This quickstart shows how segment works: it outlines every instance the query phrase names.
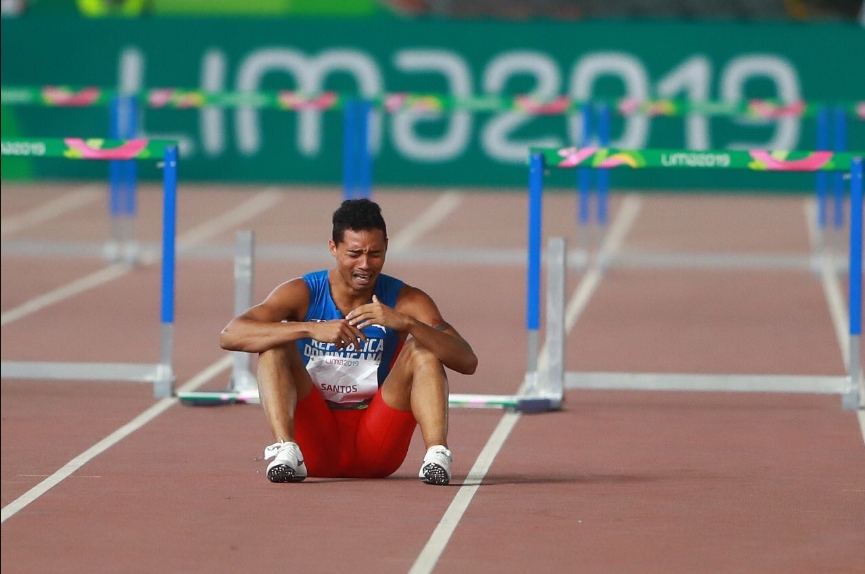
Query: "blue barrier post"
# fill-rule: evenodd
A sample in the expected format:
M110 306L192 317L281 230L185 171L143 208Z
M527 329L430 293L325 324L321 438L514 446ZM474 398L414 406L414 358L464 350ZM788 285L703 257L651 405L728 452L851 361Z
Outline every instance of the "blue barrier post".
M578 201L578 213L577 220L578 224L581 228L589 224L590 218L591 168L577 168ZM586 147L591 146L593 105L588 101L581 106L582 124L582 130L580 136L579 147Z
M160 315L162 335L161 340L159 374L155 383L155 392L157 397L168 397L173 393L174 375L172 368L173 363L175 272L175 254L178 154L178 147L170 146L165 150L163 164L163 223L161 269L161 302Z
M343 174L343 199L351 199L354 195L354 186L356 179L356 162L357 156L356 145L357 137L356 133L357 129L357 102L353 99L349 99L346 103L343 112L343 161L344 165Z
M345 105L343 118L344 128L344 146L343 199L366 198L371 197L372 175L372 156L369 144L369 126L372 107L371 102L364 100L350 99Z
M359 157L358 174L358 189L359 197L367 198L371 198L372 176L372 156L369 138L372 107L370 100L361 100L358 105L358 127L357 134L358 140L356 147Z
M595 170L597 174L597 223L603 228L607 225L608 202L610 170L604 169ZM611 115L609 105L605 103L600 103L598 110L598 129L599 143L600 147L610 147L610 127Z
M115 260L125 258L132 263L137 259L137 251L134 238L134 222L136 215L137 162L133 160L111 160L109 164L109 210L111 221L112 242L109 257ZM109 136L113 139L124 140L135 139L137 130L137 102L133 95L117 95L112 100L110 107L110 121Z
M850 187L851 207L849 261L849 337L848 386L843 398L843 406L848 409L857 409L860 405L860 379L861 364L860 345L862 316L863 238L863 158L854 158L851 168L851 182Z
M532 153L529 163L528 248L527 292L527 329L528 333L527 350L527 372L532 373L538 370L538 354L540 287L543 196L543 176L544 164L543 155L539 153Z
M835 230L839 230L843 226L844 220L844 173L840 172L835 172L834 179L833 226ZM845 152L847 147L846 128L846 113L843 107L838 106L835 111L834 124L834 152Z
M815 176L817 212L817 221L816 221L818 232L821 238L826 227L826 209L828 189L828 183L829 173L818 171ZM829 139L830 125L829 112L827 108L821 105L818 109L816 116L816 149L820 151L828 151L830 147Z

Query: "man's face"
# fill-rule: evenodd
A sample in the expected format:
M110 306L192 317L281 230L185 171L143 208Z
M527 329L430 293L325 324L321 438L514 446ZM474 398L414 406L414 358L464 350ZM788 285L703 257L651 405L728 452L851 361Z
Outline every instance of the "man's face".
M335 256L338 273L349 287L357 291L372 290L384 264L387 245L382 230L346 230L340 243L336 244L331 240L329 244L331 253Z

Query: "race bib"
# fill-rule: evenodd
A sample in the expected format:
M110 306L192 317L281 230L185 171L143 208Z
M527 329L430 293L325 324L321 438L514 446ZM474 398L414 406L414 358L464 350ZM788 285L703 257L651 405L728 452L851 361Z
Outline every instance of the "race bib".
M309 357L306 367L312 380L327 401L344 404L358 403L373 397L378 389L378 371L379 361L370 359L346 358L334 355Z

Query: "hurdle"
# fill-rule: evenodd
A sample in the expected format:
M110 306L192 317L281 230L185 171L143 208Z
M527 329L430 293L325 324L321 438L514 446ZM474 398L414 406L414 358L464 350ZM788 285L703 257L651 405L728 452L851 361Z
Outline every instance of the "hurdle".
M369 135L370 114L372 113L371 101L359 99L350 99L345 104L343 110L343 136L344 140L343 159L343 200L371 197L373 159L370 148Z
M109 165L109 209L111 224L111 239L106 247L106 257L112 261L126 261L134 264L140 261L140 247L135 238L135 221L137 214L137 162L133 160L110 160ZM117 140L129 140L137 138L138 108L136 97L129 95L117 94L112 97L110 107L110 123L109 138Z
M547 341L551 341L546 370L525 378L518 394L449 394L449 404L450 408L485 409L501 409L527 413L544 412L560 408L562 399L563 358L558 352L563 348L564 322L552 320L547 323ZM250 369L252 354L239 351L232 351L232 370L226 390L210 391L177 391L176 396L186 406L216 406L238 404L260 404L256 377ZM255 241L253 231L245 230L236 233L234 274L235 306L235 316L245 312L252 304L252 288L254 281ZM565 262L566 249L564 238L550 238L547 256L550 262L547 279L547 314L551 317L563 317L566 287ZM551 387L559 391L548 392ZM558 384L550 383L550 377Z
M138 125L138 109L136 96L132 94L123 94L116 91L95 87L42 86L36 87L3 87L0 91L0 100L5 105L22 105L67 108L107 107L109 111L108 128L108 138L114 140L136 140ZM109 184L108 208L110 220L110 236L104 247L105 258L111 261L124 261L135 264L139 262L140 248L135 238L134 222L136 211L137 162L133 160L109 160L108 172Z
M0 89L0 100L4 105L57 107L70 108L107 107L109 111L108 137L113 140L131 140L137 137L141 120L139 113L146 109L196 109L209 106L222 107L235 107L246 106L296 112L308 110L343 110L344 154L343 176L344 198L371 197L372 159L368 143L368 117L371 112L371 101L343 96L334 92L310 95L287 90L260 92L216 92L171 88L157 88L131 93L122 93L116 89L90 86L5 86ZM141 248L135 237L135 220L137 216L137 163L133 160L110 160L108 209L110 220L110 236L102 251L108 261L136 264L140 262Z
M527 377L537 371L537 340L542 196L544 168L575 168L586 166L602 169L625 168L641 169L650 168L735 169L782 172L787 171L850 173L851 219L849 242L849 316L847 376L741 375L690 375L654 373L610 373L564 372L561 391L565 389L721 391L810 393L841 394L844 409L860 409L860 387L862 380L860 349L862 310L862 273L863 153L760 151L738 151L726 150L699 152L684 150L625 150L606 148L532 148L529 153L530 198L529 263L527 298L528 353L529 359ZM558 388L550 388L547 392L557 392ZM564 348L555 352L564 355ZM547 316L547 321L559 319Z
M114 140L67 138L58 139L3 139L0 145L4 157L49 157L76 160L132 161L160 161L163 169L163 219L161 265L160 343L159 362L155 364L3 361L0 369L2 378L56 380L88 380L153 383L155 398L172 396L175 380L173 364L175 271L176 199L177 187L178 151L176 142L161 140Z
M750 100L742 102L727 102L659 100L625 100L619 101L615 107L618 113L625 117L637 114L672 117L691 113L709 117L724 117L766 120L777 120L785 118L815 118L815 151L847 152L847 127L851 119L865 120L865 103L831 104L824 102L799 102L783 103L772 100ZM819 171L815 175L815 219L817 248L821 249L833 246L826 238L828 229L838 236L844 224L844 173ZM605 148L610 146L610 106L605 102L595 103L594 115L587 109L583 109L583 126L596 126L596 143L593 139L592 130L585 128L579 147L595 146ZM606 207L609 188L609 170L597 170L597 223L603 229L606 225ZM589 225L591 189L588 175L578 176L579 212L578 224ZM829 175L834 175L832 179L832 222L829 226ZM590 168L581 168L576 171L591 172Z

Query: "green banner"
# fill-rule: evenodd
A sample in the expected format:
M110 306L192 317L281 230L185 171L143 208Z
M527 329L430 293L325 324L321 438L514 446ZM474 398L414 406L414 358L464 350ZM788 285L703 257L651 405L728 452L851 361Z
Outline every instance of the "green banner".
M163 106L139 105L137 138L178 140L184 160L181 176L184 180L339 183L342 177L343 122L339 97L385 98L375 112L369 135L374 154L374 185L428 185L526 188L526 151L532 147L561 148L581 144L582 118L576 113L538 113L537 104L567 108L575 102L606 100L615 108L609 128L609 147L621 149L686 149L694 151L760 149L815 150L818 137L813 103L828 103L832 128L839 112L844 114L848 149L865 149L865 121L858 120L865 96L865 74L860 73L865 35L855 24L768 24L655 21L507 22L280 19L92 19L36 16L2 20L0 83L5 86L99 86L103 93L53 93L70 101L109 97L109 91L161 93ZM814 175L787 173L765 177L749 172L719 172L708 179L695 171L652 170L640 174L626 170L612 174L613 188L807 190L813 188ZM3 137L108 137L108 107L4 105ZM36 162L27 167L36 177L104 177L104 172L85 162ZM776 103L755 114L714 114L707 102ZM551 176L551 185L574 186L573 175L564 170ZM308 105L303 93L337 98ZM532 94L530 114L520 107L519 94ZM278 94L293 95L292 103L280 108ZM4 161L3 177L27 174L8 169ZM252 91L266 99L237 100ZM222 94L222 104L202 94Z

